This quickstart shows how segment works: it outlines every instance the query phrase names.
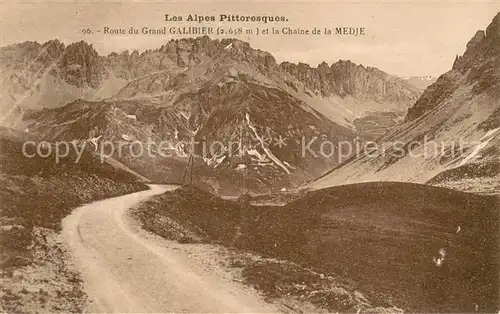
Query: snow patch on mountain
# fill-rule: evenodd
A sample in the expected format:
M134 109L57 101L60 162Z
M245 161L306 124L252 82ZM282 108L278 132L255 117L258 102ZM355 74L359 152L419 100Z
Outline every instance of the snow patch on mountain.
M459 165L460 166L462 166L472 161L477 158L482 149L486 147L494 137L495 133L499 130L500 130L500 127L489 131L480 139L481 143L477 144L474 149L472 153L468 155L463 159Z
M262 143L261 147L265 152L270 159L278 166L284 170L287 174L290 174L290 170L277 158L265 144L264 145L265 141L261 136L260 137L256 129L252 124L248 113L245 115L248 126L252 130L254 135L260 143Z

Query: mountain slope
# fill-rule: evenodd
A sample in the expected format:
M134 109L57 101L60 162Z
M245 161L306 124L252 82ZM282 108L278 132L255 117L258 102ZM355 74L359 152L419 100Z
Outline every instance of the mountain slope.
M78 275L72 272L67 261L67 252L54 241L60 226L61 219L78 206L96 200L135 192L149 188L144 183L136 182L137 178L129 172L108 163L101 163L90 151L83 151L79 163L75 163L77 155L73 152L57 161L53 155L47 157L23 155L23 143L39 140L29 134L0 127L0 253L1 309L10 312L28 312L43 308L47 311L81 311L85 300ZM54 148L47 145L39 149L45 154ZM31 155L35 149L28 146L26 152Z
M10 122L22 113L24 108L54 108L79 98L92 100L106 98L114 94L125 84L125 80L118 78L105 68L101 59L91 45L82 41L66 46L57 40L52 40L42 44L35 42L27 42L0 48L1 89L0 94L2 104L0 111L2 115L2 125L13 126Z
M261 85L251 79L243 77L234 79L229 83L206 82L198 91L184 94L168 106L159 106L140 100L120 100L104 102L87 102L79 100L60 108L31 112L25 115L23 127L44 138L59 141L85 140L95 138L99 146L99 151L109 155L111 148L115 149L113 156L137 172L155 181L180 182L190 153L197 156L194 169L195 179L211 182L219 182L227 188L234 187L235 191L241 188L256 190L266 190L273 184L277 189L290 186L293 180L296 184L315 176L325 169L335 164L335 160L324 158L304 158L301 154L301 139L323 136L341 141L350 140L354 135L349 129L336 125L319 114L309 109L299 100L279 90ZM147 146L149 142L153 143L149 152ZM281 137L284 141L282 146L278 141Z
M61 106L68 98L61 92L61 99L50 103L50 108L37 110L15 107L8 124L19 129L35 133L49 140L82 140L93 138L101 142L111 141L115 144L126 143L129 152L115 158L137 172L155 181L181 182L183 177L188 154L194 152L197 177L214 191L219 189L219 182L232 193L241 190L268 191L272 185L276 190L296 186L319 175L339 162L337 155L346 155L336 143L351 141L358 135L364 139L381 135L400 120L405 108L419 95L416 90L402 81L374 68L357 65L349 61L340 61L329 66L324 63L315 68L303 64L277 63L271 54L252 48L248 43L233 39L212 40L205 36L194 39L171 40L159 49L131 53L126 52L100 57L91 46L83 42L72 44L67 47L55 41L44 45L29 43L28 48L21 45L3 48L7 66L16 69L31 60L51 79L75 96L93 101L77 100ZM144 144L151 140L155 143L169 141L175 156L145 156L133 157L130 148L134 140ZM304 145L317 138L328 139L332 156L310 156L303 152ZM18 58L27 48L34 51L26 58ZM318 152L322 146L317 141L309 147ZM42 62L48 53L51 62L49 66ZM106 91L99 93L100 97L83 92ZM54 54L49 48L54 46L58 48ZM46 106L41 100L36 106ZM60 93L56 88L55 97Z
M500 167L499 163L500 149L499 117L500 107L500 17L498 13L485 31L479 31L469 42L463 56L457 58L451 70L439 77L437 81L428 87L407 114L404 124L398 126L377 141L378 149L364 152L309 185L312 189L347 183L380 180L424 182L478 192L493 193L500 191Z
M189 237L257 253L275 260L276 264L239 263L247 280L270 296L298 297L333 312L397 312L398 307L407 312L495 312L499 305L498 291L499 285L498 271L499 263L498 211L500 203L498 197L478 195L418 184L386 182L347 185L309 192L301 198L282 206L252 206L240 201L228 201L190 187L186 187L157 196L139 207L139 217L145 228L161 236L176 239ZM286 260L316 271L313 277L303 270L297 275L280 267ZM434 263L443 249L445 257L438 266Z

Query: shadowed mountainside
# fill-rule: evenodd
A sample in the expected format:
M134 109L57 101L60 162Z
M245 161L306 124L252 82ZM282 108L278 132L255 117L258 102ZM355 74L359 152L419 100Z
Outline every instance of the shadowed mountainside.
M0 193L0 245L2 249L0 264L3 271L33 263L30 249L35 241L35 235L42 230L58 230L61 219L65 216L75 207L91 201L147 189L146 185L137 181L137 176L107 163L101 163L97 157L88 152L83 153L82 158L79 163L75 163L76 154L71 154L56 163L54 159L38 157L29 158L23 155L21 146L23 141L35 139L28 134L12 130L0 128L0 185L3 189ZM50 148L44 147L43 152Z
M409 110L404 123L397 126L376 141L376 148L371 147L306 186L314 189L348 183L385 180L429 183L461 190L492 194L500 192L499 154L500 150L500 125L498 121L500 106L500 12L495 17L485 31L478 31L468 44L464 56L457 56L452 69L439 77L436 82L429 86Z

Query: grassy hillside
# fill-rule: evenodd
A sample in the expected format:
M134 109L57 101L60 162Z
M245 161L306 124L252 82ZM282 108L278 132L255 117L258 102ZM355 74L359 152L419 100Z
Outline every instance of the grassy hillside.
M499 247L498 212L500 205L498 198L491 196L482 196L422 185L401 183L379 182L335 187L308 193L305 197L281 207L260 206L256 207L240 202L226 201L192 188L184 188L158 196L142 206L138 214L145 227L161 236L183 240L195 238L255 252L263 256L288 260L346 284L352 290L359 290L372 302L372 306L390 307L394 305L408 311L429 312L472 312L476 307L481 311L496 311L499 305L498 294ZM263 289L278 291L284 280L293 280L269 268L260 270L256 279L254 267L244 270L248 281ZM439 258L439 249L444 249L446 253L443 263L438 268L432 259ZM326 306L329 310L352 311L356 308L337 304L339 307ZM310 284L304 276L301 280L306 286Z
M68 214L77 206L96 200L147 189L146 185L137 181L133 174L105 163L101 163L97 157L86 151L79 163L75 163L75 155L71 154L57 163L53 158L44 158L40 157L28 158L23 156L21 148L24 140L31 139L29 135L3 128L0 131L0 197L0 267L3 271L13 268L30 264L32 260L30 249L34 239L34 230L38 227L58 230L61 219Z

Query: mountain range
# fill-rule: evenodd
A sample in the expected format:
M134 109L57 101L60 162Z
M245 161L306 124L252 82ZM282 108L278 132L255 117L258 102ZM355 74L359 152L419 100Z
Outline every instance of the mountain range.
M28 42L2 47L0 51L3 84L1 89L3 125L28 132L50 141L77 141L82 145L90 141L97 147L104 142L118 148L109 157L143 177L156 182L181 182L190 177L200 186L216 193L237 194L244 190L263 192L304 186L315 189L340 184L378 180L403 181L441 185L472 191L496 191L500 166L498 161L499 145L497 134L499 130L499 18L498 14L485 31L478 31L468 43L464 55L456 57L451 69L436 79L431 77L397 78L378 69L341 60L330 65L324 62L315 67L302 63L277 62L270 53L253 48L248 43L235 39L213 40L207 37L171 40L155 50L112 53L106 56L99 55L91 45L83 41L66 45L55 39L46 43ZM372 149L364 149L357 155L338 143L374 143L379 147L375 157ZM152 154L133 154L134 142L156 144ZM304 154L304 145L311 142L310 151L324 151L326 146L332 154ZM166 156L159 151L157 143L168 142ZM352 155L347 162L335 157Z
M403 119L406 111L422 92L407 82L377 69L341 60L330 65L323 62L315 68L303 63L295 64L286 62L278 64L271 54L251 47L248 43L234 39L213 40L205 36L192 39L172 40L156 50L125 52L100 56L91 45L82 41L66 46L56 39L45 43L27 42L1 48L3 125L36 134L47 140L109 141L127 148L134 141L158 143L167 140L173 156L131 156L130 151L114 157L140 174L154 181L181 181L189 152L196 155L193 172L196 180L213 191L226 190L236 192L242 189L265 191L297 186L319 175L339 163L334 158L302 156L301 151L302 142L317 138L327 138L334 144L358 137L364 140L379 137ZM186 145L192 138L198 143L193 152ZM227 148L234 143L239 148L236 156ZM201 152L202 147L218 147L207 154ZM317 151L320 145L316 143L310 146Z

